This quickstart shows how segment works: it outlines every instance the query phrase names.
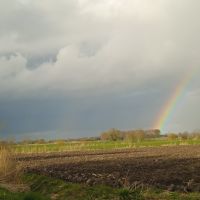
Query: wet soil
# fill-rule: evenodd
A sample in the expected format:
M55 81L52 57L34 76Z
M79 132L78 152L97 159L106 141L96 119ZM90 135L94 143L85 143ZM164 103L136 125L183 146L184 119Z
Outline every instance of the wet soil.
M200 146L183 146L161 147L142 148L118 150L89 152L70 152L28 155L18 156L19 162L23 164L27 171L59 178L68 182L81 183L85 183L89 185L104 184L116 187L130 186L135 187L156 187L172 191L179 190L187 192L194 191L200 191Z

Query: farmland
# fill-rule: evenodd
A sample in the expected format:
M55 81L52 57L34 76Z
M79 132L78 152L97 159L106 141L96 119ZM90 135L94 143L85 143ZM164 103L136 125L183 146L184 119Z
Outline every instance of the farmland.
M49 199L56 199L60 200L69 199L75 199L79 200L84 199L147 199L191 199L196 200L200 199L200 149L199 140L169 140L160 138L158 139L145 140L140 142L114 141L74 141L61 143L29 144L16 144L12 147L15 153L18 165L22 167L24 172L23 178L25 183L30 186L32 191ZM25 194L15 194L19 196Z
M44 153L58 152L75 151L90 151L103 150L124 149L128 149L142 147L156 147L169 146L190 145L196 145L200 144L200 139L192 139L182 140L178 139L174 140L168 140L165 138L160 138L156 139L148 139L141 141L137 142L125 141L103 141L99 140L95 141L60 141L52 143L32 144L18 144L14 145L14 149L15 153L22 154Z
M125 185L133 185L154 186L163 189L190 191L200 191L200 146L177 146L173 147L157 147L121 150L102 151L90 152L77 152L44 154L27 156L23 156L18 158L27 168L28 172L46 175L64 180L69 182L80 183L85 183L89 185L96 185L100 184L107 185L114 187L121 187ZM189 186L190 183L193 187Z

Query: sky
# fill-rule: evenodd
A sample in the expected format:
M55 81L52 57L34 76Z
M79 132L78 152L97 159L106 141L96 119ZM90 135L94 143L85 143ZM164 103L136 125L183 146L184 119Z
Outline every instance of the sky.
M199 105L200 99L200 59L199 55L200 49L200 15L199 10L200 0L66 0L0 0L0 129L0 138L14 138L18 139L31 138L73 138L99 135L102 131L112 128L118 128L124 130L141 128L146 129L152 128L164 106L183 77L196 68L196 72L185 88L182 96L164 128L164 132L177 131L191 131L200 128L200 109Z

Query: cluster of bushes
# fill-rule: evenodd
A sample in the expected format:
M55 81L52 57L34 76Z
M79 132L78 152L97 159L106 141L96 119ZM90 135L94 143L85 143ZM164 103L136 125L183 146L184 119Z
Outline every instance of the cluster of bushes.
M114 129L111 129L102 133L101 132L100 139L103 140L108 140L112 141L123 140L128 140L134 142L138 142L144 140L146 138L156 138L160 137L160 130L156 129L148 130L141 130L143 129L133 130L123 131L116 129L112 128Z
M189 133L189 132L173 133L169 133L167 134L167 138L170 140L175 140L179 139L181 140L196 139L200 139L200 131L196 131Z
M156 129L144 130L141 129L135 130L122 131L118 129L113 128L101 133L100 138L102 140L107 141L105 140L111 141L126 140L134 142L138 142L143 140L146 139L158 138L163 137L161 138L166 138L169 140L182 140L182 141L186 140L191 139L195 140L200 139L200 129L199 131L187 132L174 133L170 133L163 135L160 134L160 130Z

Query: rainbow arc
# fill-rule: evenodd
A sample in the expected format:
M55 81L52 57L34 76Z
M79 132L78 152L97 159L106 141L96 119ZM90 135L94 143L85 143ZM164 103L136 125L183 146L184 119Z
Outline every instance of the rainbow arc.
M153 128L162 130L161 131L161 132L165 129L173 115L177 107L184 97L187 91L187 86L188 88L189 84L193 78L196 74L197 73L197 69L193 69L188 73L186 73L184 77L179 82L173 90L171 95L162 108L161 111L157 117L153 126Z

